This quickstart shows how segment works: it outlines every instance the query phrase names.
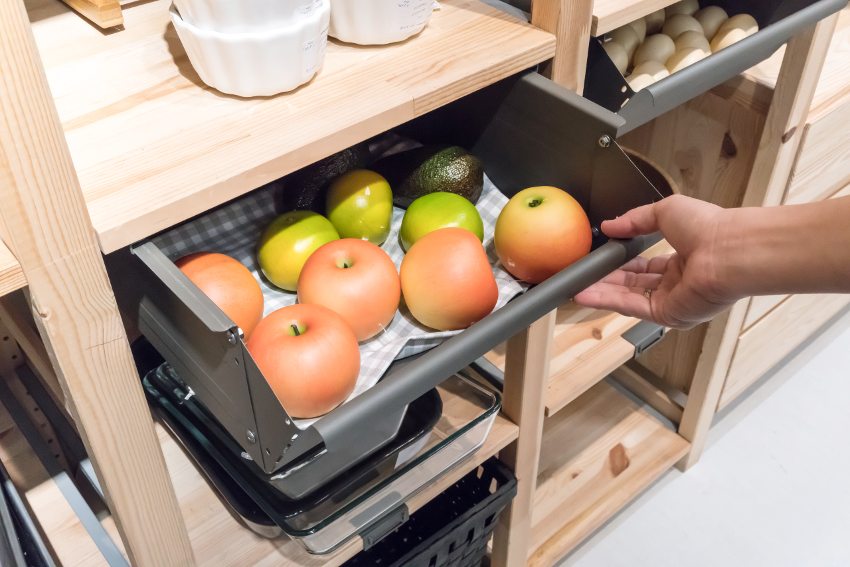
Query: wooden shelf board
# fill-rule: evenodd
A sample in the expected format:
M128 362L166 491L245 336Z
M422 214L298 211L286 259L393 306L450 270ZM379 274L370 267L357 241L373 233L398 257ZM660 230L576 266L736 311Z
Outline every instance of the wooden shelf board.
M332 566L341 564L362 549L362 541L357 537L334 553L326 556L311 556L297 543L285 536L273 540L260 537L239 523L231 514L177 443L163 427L157 424L157 430L166 460L184 516L198 565L213 565L217 567L266 564L271 565L310 566ZM484 445L473 455L409 501L411 513L420 508L451 484L516 439L518 434L518 427L500 415L496 420Z
M831 111L835 105L845 101L850 94L850 22L850 8L845 8L840 12L838 22L810 108L810 121L814 121ZM785 50L783 46L771 57L744 73L744 81L737 85L738 90L746 91L755 90L759 99L767 98L768 103L777 80Z
M10 293L26 286L26 279L20 265L15 257L2 241L0 241L0 298Z
M600 35L631 22L648 14L675 3L675 0L594 0L593 5L593 13L591 35L596 36Z
M555 416L546 420L533 511L533 538L529 565L553 565L677 462L688 451L689 443L657 420L643 406L634 402L605 380L596 385Z
M109 253L196 215L302 167L554 56L555 37L475 0L444 0L425 31L405 43L383 47L362 47L330 42L323 70L312 82L289 94L250 100L224 95L203 85L189 62L169 20L167 0L137 3L124 7L125 30L103 34L54 0L27 0L32 26L89 210L103 250Z

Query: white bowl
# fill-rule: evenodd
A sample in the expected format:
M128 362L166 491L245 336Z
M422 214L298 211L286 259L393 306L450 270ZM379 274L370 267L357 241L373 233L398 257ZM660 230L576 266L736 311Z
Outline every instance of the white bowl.
M280 29L255 33L242 33L230 34L198 28L186 22L172 5L171 10L172 22L191 63L204 83L224 93L247 97L272 95L292 90L309 81L322 66L327 43L327 36L330 14L330 0L321 0L322 6L309 17Z
M225 33L260 32L287 27L311 16L322 9L327 0L173 0L177 10L184 21L198 28Z
M433 10L433 0L332 0L331 21L329 35L342 41L364 45L381 45L401 41L419 33L427 24Z

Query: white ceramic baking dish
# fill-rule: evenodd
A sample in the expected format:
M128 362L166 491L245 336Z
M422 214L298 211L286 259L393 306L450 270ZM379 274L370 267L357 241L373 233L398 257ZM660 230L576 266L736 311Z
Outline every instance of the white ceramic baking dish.
M322 10L328 0L174 0L175 7L185 22L201 29L226 33L261 32L290 27Z
M321 6L310 15L291 25L268 31L230 34L198 28L183 19L175 7L171 7L172 21L191 63L204 83L224 93L247 97L272 95L292 90L309 81L321 68L325 54L330 13L330 0L321 0Z
M421 32L427 24L433 10L433 0L332 0L331 24L329 35L342 41L364 45L382 45L404 40Z

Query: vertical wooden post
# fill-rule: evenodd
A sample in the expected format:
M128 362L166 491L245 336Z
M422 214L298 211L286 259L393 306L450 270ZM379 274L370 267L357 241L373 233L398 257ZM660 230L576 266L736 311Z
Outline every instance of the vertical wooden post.
M132 564L155 567L191 565L194 561L188 537L155 433L96 239L29 24L22 0L0 0L0 204L0 216L4 239L19 260L30 287L33 311L66 399L97 472Z
M583 89L592 21L592 0L532 0L532 24L555 35L557 40L555 57L544 70L545 74L555 82L581 94Z
M532 514L540 454L544 417L545 393L549 375L550 350L554 332L556 316L554 310L508 341L505 365L505 383L503 397L503 412L519 426L519 438L500 455L501 460L512 468L517 478L517 494L511 504L502 514L494 534L492 561L493 567L520 567L526 565L529 552L532 523Z
M803 129L838 17L836 14L801 32L788 43L743 201L744 206L766 206L779 205L783 201L793 164L798 152ZM686 471L698 461L703 451L741 331L749 303L745 300L737 303L730 311L710 322L708 327L679 429L679 434L691 442L691 450L677 466Z

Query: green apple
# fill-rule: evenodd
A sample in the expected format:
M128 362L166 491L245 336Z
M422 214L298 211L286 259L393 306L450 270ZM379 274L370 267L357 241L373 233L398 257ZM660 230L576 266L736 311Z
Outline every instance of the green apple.
M389 184L380 174L367 170L354 170L339 177L330 185L327 196L326 207L328 217L342 238L353 238L367 240L376 245L381 245L389 234L392 215L392 192Z
M483 222L477 209L469 200L457 194L446 192L435 192L420 197L412 202L408 208L403 218L400 231L400 237L403 248L407 250L418 240L429 233L442 228L453 227L460 227L470 231L483 241Z
M261 269L268 280L284 290L295 291L303 265L316 249L329 242L339 239L339 235L331 222L320 214L310 211L292 211L275 218L263 232L258 247L258 261Z

